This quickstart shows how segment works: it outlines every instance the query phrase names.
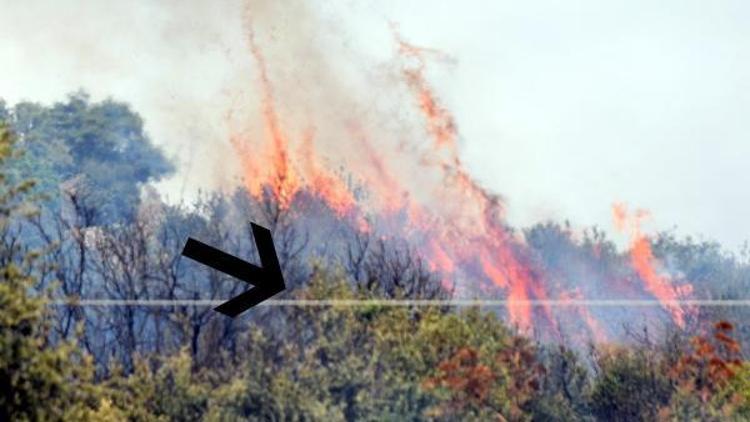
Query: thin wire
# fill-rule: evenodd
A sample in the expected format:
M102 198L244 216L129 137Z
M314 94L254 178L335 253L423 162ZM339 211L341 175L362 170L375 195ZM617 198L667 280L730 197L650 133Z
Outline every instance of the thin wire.
M631 300L627 299L611 300L493 300L451 299L447 300L393 299L323 299L317 300L295 299L276 299L262 302L257 306L288 307L348 307L389 306L393 307L434 306L467 307L476 306L491 307L641 307L697 306L702 307L733 307L750 306L750 300L715 300L707 299L665 300ZM203 307L221 305L226 300L138 300L104 299L69 299L48 302L53 306L106 307L127 307L131 306L146 307L192 306Z

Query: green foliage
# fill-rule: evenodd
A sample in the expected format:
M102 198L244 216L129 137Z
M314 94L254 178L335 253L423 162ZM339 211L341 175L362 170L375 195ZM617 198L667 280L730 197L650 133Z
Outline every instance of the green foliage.
M488 417L521 420L530 418L528 406L539 384L540 371L534 347L522 338L511 334L495 315L473 309L457 314L434 308L389 307L375 304L368 308L352 307L344 305L282 309L275 319L281 324L273 329L253 328L247 334L241 355L210 370L187 370L190 366L184 351L178 361L165 365L151 378L139 369L127 381L107 384L110 389L134 398L137 385L156 385L137 401L151 414L189 421L195 416L178 413L179 409L201 410L206 420L415 420L480 420ZM372 299L370 294L356 290L341 277L325 271L317 271L309 285L296 293L300 299ZM468 348L476 351L476 361L485 367L482 397L464 406L460 402L477 394L475 378L460 367L451 367L450 362ZM137 408L136 403L117 399L112 402L123 408ZM170 396L179 406L166 404L153 393ZM160 377L165 367L182 376ZM176 388L169 385L193 385L193 393L187 394L187 387ZM173 379L172 384L165 384L164 379Z
M12 179L9 175L9 168L15 161L19 159L20 155L16 147L16 136L5 122L0 119L0 229L4 234L8 229L14 215L28 211L27 205L24 201L24 197L35 185L34 181L25 180L17 181ZM3 251L5 256L12 251Z
M69 420L73 418L82 418L97 410L99 403L97 399L98 389L91 381L93 377L93 362L72 343L53 345L48 343L43 317L44 304L43 299L32 297L27 293L32 280L23 276L15 266L10 265L0 269L0 307L4 310L0 316L0 420Z
M659 367L660 362L654 360L655 356L644 350L635 350L616 347L608 350L604 350L597 363L600 372L596 378L591 396L591 407L593 415L602 420L622 421L645 420L653 420L657 417L659 410L669 402L671 391L671 385L663 369Z
M575 351L560 345L545 347L541 353L540 360L546 371L542 380L542 387L538 395L534 397L532 407L533 416L535 421L572 421L589 420L590 411L589 407L591 382L590 374L578 355Z
M32 256L17 257L18 251L2 242L1 254L4 264L0 269L0 359L0 420L59 420L86 419L99 409L98 388L91 382L93 377L93 363L75 344L66 342L56 345L50 343L45 315L45 300L30 293L34 281L25 267L32 265ZM0 198L0 229L5 239L10 229L11 219L23 203L23 193L27 190L28 184L9 185L8 179L2 176L2 194ZM0 165L5 170L5 160L13 155L13 136L5 126L0 126Z
M18 135L26 155L12 164L12 177L17 180L33 179L37 181L37 190L51 199L57 197L61 187L95 212L100 222L132 217L138 203L140 186L147 182L157 180L173 171L173 167L153 144L144 132L142 119L126 105L110 100L92 104L85 92L68 96L67 102L57 103L50 107L34 103L21 103L9 110L3 110L12 128Z
M747 420L750 419L750 362L744 362L743 366L738 370L736 374L732 379L729 386L726 390L726 396L736 396L736 415Z
M151 363L146 359L137 359L133 373L126 377L122 372L122 368L115 366L107 379L103 383L106 387L107 401L116 407L127 420L136 421L165 420L198 421L205 414L210 393L209 385L193 371L192 360L188 352L184 350L175 355L164 358L153 358Z
M34 256L14 233L14 221L35 211L27 199L36 186L25 178L34 176L39 191L54 196L61 185L100 216L96 224L127 216L138 202L138 186L166 174L170 167L146 137L140 119L124 105L111 101L92 103L82 94L50 107L25 102L8 111L0 105L0 118L10 119L27 154L18 156L10 129L0 125L0 335L0 420L223 421L248 420L534 420L538 421L619 420L750 420L750 365L740 358L741 339L748 340L745 310L732 310L723 316L739 322L733 338L724 327L719 334L686 345L597 345L589 362L567 347L540 346L508 329L495 313L477 308L449 310L438 307L347 306L256 308L244 323L216 319L208 308L149 311L128 309L107 311L118 317L85 327L116 347L106 348L96 369L88 352L91 343L71 341L51 331L52 318L33 270ZM119 292L127 299L136 291L144 298L176 297L179 281L188 279L190 294L206 293L201 284L177 264L183 238L199 231L217 242L230 238L226 230L210 231L226 222L220 217L204 219L200 215L228 214L224 204L173 216L160 232L152 220L89 230L84 225L60 231L57 240L72 242L73 255L57 254L53 262L72 274L66 295L84 292L84 273L97 266L100 271L86 287ZM533 227L524 233L543 270L557 274L566 288L575 289L581 279L605 280L628 271L622 255L597 229L577 241L569 227L550 223ZM705 297L737 298L750 284L750 266L720 252L718 245L663 235L655 241L654 250L667 266L679 268ZM381 299L388 289L367 289L346 274L316 267L311 277L305 272L303 286L292 293L299 299ZM153 349L140 346L165 333L175 336L167 341L152 341ZM87 249L92 241L111 246L95 253ZM79 321L90 322L81 310L66 308ZM230 291L215 287L212 298L223 297ZM387 272L372 271L368 276L388 280ZM133 364L106 363L111 356ZM718 314L702 313L704 320L714 320ZM212 287L221 286L221 279L209 278ZM118 335L128 329L129 343Z

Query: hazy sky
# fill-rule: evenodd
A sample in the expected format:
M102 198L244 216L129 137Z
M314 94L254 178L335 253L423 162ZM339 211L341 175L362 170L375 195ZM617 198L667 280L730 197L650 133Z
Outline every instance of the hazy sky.
M750 3L743 1L472 1L394 1L373 2L319 2L321 34L335 33L344 46L373 63L386 62L394 53L389 23L396 23L404 37L416 44L438 48L455 60L431 75L440 95L455 113L461 134L461 152L468 168L484 185L506 196L511 223L528 224L543 219L569 219L577 228L594 224L611 229L610 205L618 200L653 212L650 230L677 227L678 232L720 240L731 250L750 237L750 169L750 119L746 116L750 106ZM0 8L0 96L10 103L24 99L50 103L81 87L98 99L109 96L129 102L144 117L149 135L178 161L183 172L161 187L173 197L232 178L232 167L223 156L230 153L225 116L253 84L239 3L218 1L146 2L86 1L2 1Z

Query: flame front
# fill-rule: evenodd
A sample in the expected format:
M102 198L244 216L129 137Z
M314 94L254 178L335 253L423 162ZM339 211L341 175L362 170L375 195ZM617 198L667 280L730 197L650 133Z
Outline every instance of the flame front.
M248 192L257 197L269 192L283 209L290 209L301 192L313 195L330 208L338 218L363 232L375 230L408 240L416 246L432 271L439 273L445 286L457 286L455 294L472 297L485 293L504 296L508 301L507 313L509 322L525 332L541 327L556 332L559 318L545 302L549 299L586 299L581 289L568 290L553 286L547 274L532 265L533 257L523 240L508 230L504 220L504 205L498 196L488 192L467 171L459 157L459 134L454 116L442 103L425 76L426 63L433 57L444 58L438 51L412 46L396 35L397 64L402 85L414 108L414 118L402 117L411 123L411 130L397 135L375 129L351 116L341 116L340 121L315 122L326 127L337 126L343 138L335 141L356 151L354 162L334 161L322 154L314 124L301 124L293 117L286 123L279 113L267 62L257 42L252 25L248 24L249 49L257 66L263 136L258 138L239 131L232 137L232 143L240 157ZM646 238L637 231L633 236L631 256L633 266L644 283L647 291L661 300L668 301L681 297L689 291L671 287L668 279L653 271L654 258ZM588 326L592 336L598 339L606 339L606 331L587 307L577 307L574 316ZM665 304L677 325L684 326L684 309ZM358 195L352 186L363 185L367 195ZM617 219L625 221L624 211L617 209ZM289 133L302 133L298 138L290 138ZM330 168L341 168L337 173Z

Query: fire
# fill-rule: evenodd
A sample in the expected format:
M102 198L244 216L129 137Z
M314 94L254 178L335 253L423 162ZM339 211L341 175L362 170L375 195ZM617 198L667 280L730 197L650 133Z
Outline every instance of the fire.
M277 112L272 88L265 59L255 40L255 36L252 26L248 25L248 39L251 52L257 63L259 74L259 83L262 96L262 114L266 136L271 142L263 144L270 146L270 151L266 151L260 157L250 149L247 143L236 137L232 139L233 144L238 151L243 167L247 172L245 176L246 186L250 193L257 196L261 194L264 186L268 186L282 209L287 209L300 188L299 176L295 173L290 161L289 140L286 134L282 130ZM273 163L269 166L262 163L263 157Z
M313 195L324 203L338 219L349 222L359 232L405 239L417 247L428 268L438 274L444 285L457 287L456 294L471 298L478 293L500 295L508 300L507 314L509 323L528 333L535 328L557 330L557 318L547 303L549 299L585 299L582 289L563 288L550 282L553 276L534 266L532 253L523 240L506 227L504 202L475 181L460 159L458 129L453 115L440 99L428 81L425 71L429 59L446 57L438 51L411 45L396 35L400 81L411 99L418 120L413 133L394 135L349 115L343 115L340 121L315 122L325 128L337 125L339 137L332 148L339 149L343 145L355 151L353 162L332 161L316 132L308 122L302 124L280 113L272 83L273 74L256 40L252 24L248 25L250 51L257 65L261 107L259 116L264 128L261 137L238 132L231 138L243 168L247 190L256 197L271 194L282 209L289 209L302 192ZM653 270L655 261L647 239L636 230L631 247L632 264L644 282L649 293L665 301L681 297L687 290L671 286L670 280ZM588 308L580 306L573 315L577 323L585 323L594 338L605 339L607 333ZM680 327L684 324L684 310L678 306L664 304ZM615 220L625 228L629 221L625 209L615 208ZM361 194L352 187L363 185L365 194ZM299 138L288 135L302 132ZM342 168L339 173L330 168Z
M627 207L623 204L617 202L612 208L615 225L617 229L630 234L630 258L631 264L639 277L644 283L644 287L660 301L664 309L668 311L674 321L679 327L684 328L687 314L692 309L679 305L678 301L688 296L692 291L692 286L688 284L680 286L674 286L669 276L660 273L657 269L661 264L655 257L648 237L641 233L641 222L648 217L648 211L638 209L632 217L628 216Z
M608 338L607 332L604 326L595 318L587 307L583 306L574 306L575 311L585 323L588 328L588 331L591 337L599 343L605 343ZM567 301L570 302L585 299L579 288L574 290L569 292L563 292L560 294L560 298L563 302ZM573 332L573 335L578 338L575 339L578 341L586 342L587 338L579 333Z
M451 258L434 238L430 243L430 256L434 257L432 258L430 263L431 269L441 271L448 274L452 274L455 269L455 264Z
M407 85L412 89L424 119L427 133L434 140L435 152L446 151L448 155L437 160L440 170L444 173L445 193L452 199L461 198L462 206L457 210L459 214L452 217L453 225L460 228L462 233L471 235L475 248L481 251L480 260L486 276L499 288L507 289L509 320L523 331L529 331L533 324L532 306L529 300L546 298L547 294L541 281L520 261L516 251L512 249L513 238L499 225L501 210L499 202L485 191L469 174L464 168L458 155L457 132L452 114L443 107L424 77L425 53L434 54L435 50L429 50L413 46L402 40L396 35L399 53L417 61L416 67L409 67L406 63L402 69ZM439 238L446 238L445 234L438 232L434 234ZM424 162L435 163L434 157L429 157ZM543 310L547 316L551 315L551 310L547 308ZM500 264L495 266L492 262Z
M306 157L301 160L302 166L312 192L324 199L335 212L341 216L346 215L355 209L356 202L353 194L343 180L335 175L328 172L326 168L318 164L319 159L316 155L316 151L314 147L313 133L311 131L304 139L300 150L299 157Z
M259 154L251 148L249 140L234 136L232 141L245 169L245 186L252 195L259 197L265 187L269 188L281 209L288 209L299 192L304 189L323 199L326 204L341 217L355 212L356 201L353 193L342 178L328 170L327 166L322 165L314 144L314 130L308 128L297 149L292 149L290 139L283 127L277 108L265 57L256 42L252 25L248 23L248 40L251 53L257 64L262 106L262 120L264 124L266 142L260 143L267 148ZM367 232L370 228L364 219L358 217L356 223L361 231Z
M399 184L397 180L388 169L386 163L373 146L368 136L359 126L351 122L348 126L349 133L357 140L362 151L364 159L370 168L373 170L372 175L366 178L367 185L376 191L375 193L382 203L384 212L391 214L396 212L402 208L406 202L407 193Z
M479 258L481 263L482 268L485 274L498 286L502 288L507 288L509 284L504 272L498 267L486 251L481 251Z

